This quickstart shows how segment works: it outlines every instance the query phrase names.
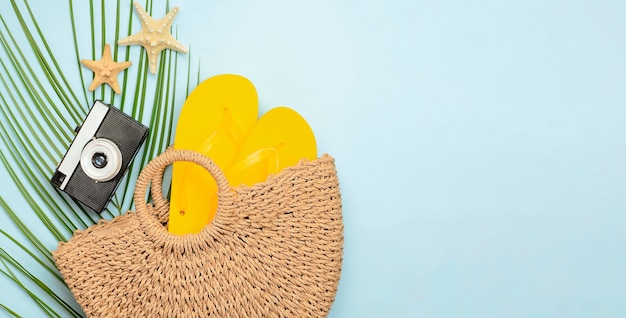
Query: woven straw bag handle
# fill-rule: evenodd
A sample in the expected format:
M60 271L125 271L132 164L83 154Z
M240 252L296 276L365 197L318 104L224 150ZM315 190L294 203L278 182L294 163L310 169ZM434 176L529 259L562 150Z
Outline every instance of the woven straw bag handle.
M169 210L169 204L163 196L162 189L162 178L165 168L169 165L177 161L185 161L195 163L207 170L213 177L216 181L218 188L218 212L220 211L219 207L224 199L230 194L230 188L227 180L220 168L209 158L197 152L189 150L176 150L172 147L169 147L161 154L148 163L139 175L136 184L134 196L135 204L137 210L143 210L147 207L140 202L145 202L148 185L152 182L150 189L154 202L154 215L160 223L166 223Z

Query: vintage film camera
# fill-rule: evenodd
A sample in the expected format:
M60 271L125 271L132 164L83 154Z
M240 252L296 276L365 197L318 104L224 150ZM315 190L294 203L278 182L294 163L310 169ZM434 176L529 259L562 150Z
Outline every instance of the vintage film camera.
M106 207L125 172L147 136L148 128L114 107L97 100L81 126L77 128L77 134L56 170L51 180L52 185L66 193L76 200L100 214Z

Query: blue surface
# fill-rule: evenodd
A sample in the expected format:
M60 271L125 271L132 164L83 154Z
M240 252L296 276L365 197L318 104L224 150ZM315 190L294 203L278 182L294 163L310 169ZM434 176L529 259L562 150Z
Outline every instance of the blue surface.
M250 78L258 89L262 112L279 105L288 105L305 116L316 133L320 151L332 154L337 159L344 205L345 255L341 284L330 317L618 317L626 315L626 168L626 1L424 1L298 2L278 1L179 2L181 11L174 24L181 42L192 45L193 57L201 59L203 78L220 73L238 73ZM3 283L0 299L27 313L28 298ZM64 5L41 10L42 24L67 14ZM54 28L45 30L50 36L67 37L67 31L54 32ZM1 196L11 196L14 190L2 184ZM1 3L0 12L8 12L9 4Z

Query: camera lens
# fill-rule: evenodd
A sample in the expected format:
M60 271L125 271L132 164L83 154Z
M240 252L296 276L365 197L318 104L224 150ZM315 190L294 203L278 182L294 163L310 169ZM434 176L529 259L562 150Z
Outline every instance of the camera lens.
M92 163L94 167L100 169L104 168L107 164L107 157L104 153L100 152L96 152L92 157Z
M80 164L84 173L90 178L97 182L104 182L113 179L121 170L123 158L121 152L115 143L110 140L102 138L95 138L84 147L80 159Z

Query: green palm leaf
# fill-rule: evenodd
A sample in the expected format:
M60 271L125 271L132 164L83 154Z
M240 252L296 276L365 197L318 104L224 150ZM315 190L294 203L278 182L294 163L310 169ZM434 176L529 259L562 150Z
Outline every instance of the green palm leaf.
M48 181L52 173L71 141L73 128L81 123L94 99L101 99L116 106L150 127L150 132L144 146L136 157L103 217L111 218L131 209L134 179L148 160L164 150L171 142L175 105L185 98L191 87L193 69L189 57L167 51L161 53L157 75L150 75L145 51L137 47L118 47L117 39L134 33L139 26L133 10L132 1L116 1L113 7L110 1L67 1L67 19L57 19L58 23L67 23L72 32L67 42L57 46L47 41L49 31L57 26L40 24L36 13L26 0L9 0L0 5L0 161L11 181L4 181L15 189L25 203L17 211L9 202L5 191L0 192L0 217L6 218L9 222L0 224L0 276L23 292L23 299L29 299L42 315L53 317L79 317L83 314L56 269L50 251L56 248L56 242L68 240L74 231L94 224L101 216L83 208L52 187ZM80 66L79 59L99 59L105 43L112 44L114 61L129 60L134 64L119 77L123 92L118 96L106 85L91 93L86 90L93 74ZM169 9L169 3L161 4L148 0L142 4L150 14L165 14ZM19 311L0 295L0 309L12 316L19 317ZM81 38L81 30L89 30L91 36L86 40ZM76 62L59 61L60 56L67 57L69 53ZM177 85L177 81L183 81L184 85Z

